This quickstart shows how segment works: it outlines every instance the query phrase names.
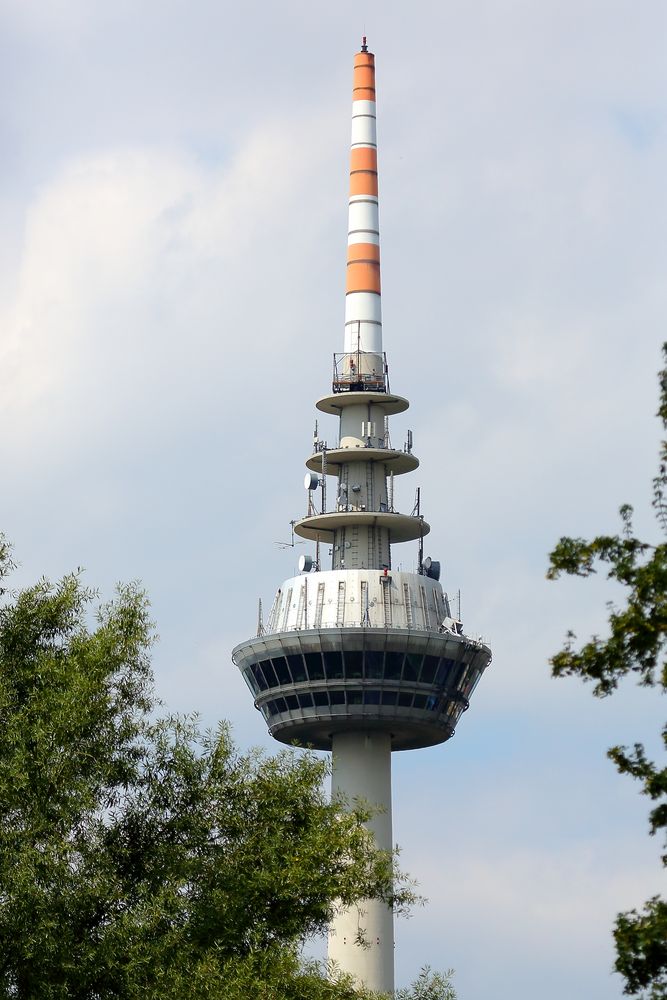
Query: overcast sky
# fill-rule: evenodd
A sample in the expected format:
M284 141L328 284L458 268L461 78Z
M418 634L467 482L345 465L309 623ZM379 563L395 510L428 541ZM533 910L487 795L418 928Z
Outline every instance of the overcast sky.
M454 0L447 2L230 3L226 0L0 0L0 525L15 544L19 584L81 567L107 597L117 580L141 579L150 593L160 638L154 658L158 689L170 711L199 711L207 725L228 717L242 746L272 744L230 657L232 646L254 634L258 597L267 605L305 547L282 549L292 518L305 512L303 476L316 414L313 400L329 391L332 352L342 350L352 58L364 29L377 59L384 330L393 390L411 399L411 410L391 422L396 441L411 427L421 468L395 485L402 509L410 510L418 484L431 531L425 553L443 561L445 589L462 592L463 624L491 644L495 658L450 744L394 756L394 818L404 867L419 879L430 903L397 926L397 980L412 979L422 964L455 968L460 1000L617 1000L623 984L612 974L612 919L660 890L659 844L647 836L647 803L604 757L609 744L645 740L654 751L662 715L656 694L627 687L600 703L578 681L550 680L548 662L571 626L583 637L604 627L605 601L616 596L604 580L546 583L547 553L561 535L616 531L620 503L634 503L638 530L657 538L649 501L658 443L656 376L666 316L667 8L663 0ZM417 554L408 544L394 549L394 561L411 568ZM320 432L334 438L335 420L320 416Z

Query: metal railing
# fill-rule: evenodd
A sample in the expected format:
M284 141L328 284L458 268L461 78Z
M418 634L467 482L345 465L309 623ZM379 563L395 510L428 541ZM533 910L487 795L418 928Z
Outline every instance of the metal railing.
M336 353L333 357L333 374L332 387L334 393L353 391L365 391L388 392L389 386L388 367L385 353L379 354L359 351L348 353Z

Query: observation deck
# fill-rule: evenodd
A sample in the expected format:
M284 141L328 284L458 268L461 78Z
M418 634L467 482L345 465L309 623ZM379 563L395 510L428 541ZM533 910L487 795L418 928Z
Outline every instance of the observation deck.
M389 732L393 750L403 750L435 745L450 739L479 679L492 657L488 646L463 634L460 623L451 618L450 603L439 582L422 574L368 569L318 572L290 578L278 590L265 631L235 648L231 656L241 671L274 738L288 744L295 741L327 751L335 734L342 731Z
M259 636L236 647L232 653L274 738L289 745L295 742L321 750L331 750L333 737L340 732L381 732L390 734L392 750L416 749L440 744L451 738L461 715L468 707L470 697L492 655L486 645L458 635L422 629L396 629L359 627L306 629Z

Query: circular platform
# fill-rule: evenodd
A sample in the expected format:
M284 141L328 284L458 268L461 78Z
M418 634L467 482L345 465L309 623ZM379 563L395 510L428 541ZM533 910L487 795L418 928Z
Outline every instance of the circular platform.
M295 523L294 532L301 537L315 541L333 541L334 530L356 526L362 526L382 528L389 532L389 540L391 544L417 540L430 532L430 525L419 516L386 512L353 510L330 512L309 516Z
M323 412L335 415L339 415L342 409L349 406L370 405L377 405L382 407L386 415L393 415L406 411L410 405L407 399L393 394L371 391L350 391L337 393L317 399L316 405L317 409Z
M330 751L334 733L353 731L390 733L392 750L406 750L436 745L450 739L478 681L491 659L491 650L485 645L462 636L421 630L359 628L315 629L266 634L235 647L232 656L254 695L256 708L262 712L272 736L287 744L295 742Z
M412 454L404 451L386 448L349 447L326 450L327 471L331 474L337 474L337 470L346 463L372 462L381 462L387 466L387 471L399 475L411 472L417 469L420 461ZM318 452L306 461L307 469L322 474L322 452Z

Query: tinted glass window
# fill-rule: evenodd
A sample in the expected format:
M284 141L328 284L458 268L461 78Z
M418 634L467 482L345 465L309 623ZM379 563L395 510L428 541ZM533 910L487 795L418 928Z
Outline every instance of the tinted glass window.
M296 683L302 682L306 680L306 674L302 656L299 654L289 654L287 658L293 680Z
M360 689L356 691L347 691L347 703L350 705L358 705L362 703L362 693Z
M424 659L422 667L421 680L422 683L434 683L439 662L439 658L434 656L426 655Z
M253 694L256 695L259 693L259 686L254 675L254 668L244 668L242 672L243 677L247 685Z
M416 681L419 675L421 664L423 658L422 654L406 653L403 671L404 680Z
M299 706L297 698L295 695L288 695L285 699L287 706L288 710L296 710Z
M426 706L426 696L422 694L415 694L413 703L413 707L419 709L424 709Z
M412 703L413 695L411 692L399 692L398 697L398 702L399 706L404 707L411 707Z
M346 677L354 679L361 678L362 676L363 657L364 657L363 651L352 651L346 650L344 654Z
M443 658L438 671L438 675L443 674L442 680L450 687L452 677L456 670L458 665L456 661L451 658Z
M321 654L318 652L304 654L308 675L311 680L324 679L324 669Z
M450 675L448 682L448 687L453 690L460 690L461 685L465 678L466 670L466 664L462 663L455 666Z
M367 678L378 679L383 677L384 655L382 651L367 650L365 656L365 675Z
M286 712L287 708L286 703L284 698L277 698L276 700L268 704L273 707L271 712L278 713Z
M342 655L340 651L327 651L323 653L325 665L326 675L328 679L342 679L344 675L343 672L343 666Z
M314 705L319 706L329 706L329 697L328 692L325 691L313 692Z
M332 705L340 705L345 704L345 691L341 690L334 690L329 692L330 697L330 701Z
M437 696L433 695L428 695L426 703L426 708L433 711L437 710L438 706L438 702L439 700Z
M270 713L270 706L269 708L270 702L269 704L265 704L261 706L261 712L265 720L268 720Z
M402 653L392 652L387 652L385 655L385 678L392 680L400 680L401 676L404 655Z
M379 705L380 701L380 690L368 690L364 692L363 698L364 704L371 705Z
M300 694L298 697L298 703L301 708L313 708L313 698L311 694Z
M290 674L287 666L287 662L284 657L276 657L271 659L280 685L292 683Z
M269 688L278 686L279 682L276 675L272 662L269 660L261 661L262 670Z
M270 661L266 660L265 661L261 661L252 668L261 690L266 690L270 685L266 677L266 672L265 668L268 667L273 673L271 666Z
M384 705L393 705L391 706L397 705L398 691L388 691L386 690L382 692L381 699L381 703Z

